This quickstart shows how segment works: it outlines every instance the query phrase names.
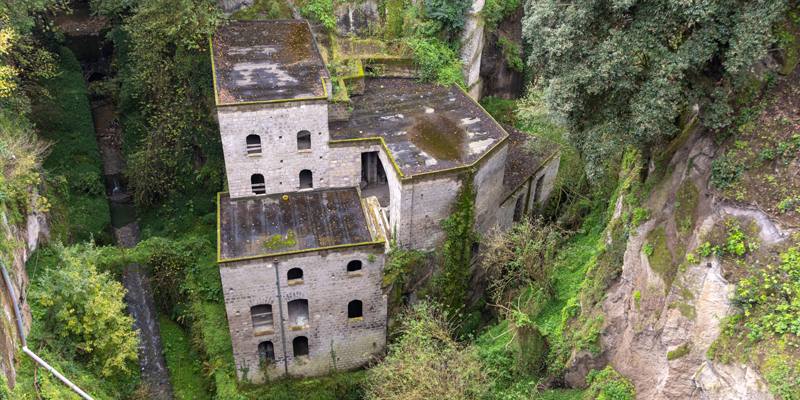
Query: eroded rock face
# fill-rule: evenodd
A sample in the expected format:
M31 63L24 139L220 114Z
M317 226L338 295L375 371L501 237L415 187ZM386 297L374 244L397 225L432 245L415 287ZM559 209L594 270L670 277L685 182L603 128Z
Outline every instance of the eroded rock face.
M359 3L335 3L334 13L337 21L336 28L337 33L344 36L349 35L365 36L371 33L374 27L378 26L382 23L377 2L373 0L367 0Z
M713 140L696 128L674 155L667 170L672 172L653 190L647 203L652 218L639 227L628 239L621 278L609 291L602 307L606 317L601 340L603 351L601 357L633 382L639 399L772 399L764 381L752 367L741 365L722 365L706 358L707 351L720 334L720 321L732 312L730 299L734 286L724 278L720 261L714 257L705 258L694 264L685 261L685 255L697 247L714 226L731 216L746 217L759 225L764 243L778 243L787 235L759 211L732 206L717 199L709 189L710 166L716 150ZM665 273L665 262L654 257L653 244L664 246L673 256L672 273ZM688 185L692 185L697 193L687 215L687 200L679 197L682 190L693 193ZM690 218L691 224L677 222L679 218ZM660 243L654 232L661 232Z
M27 290L29 281L25 266L31 255L41 243L49 237L49 229L45 213L34 212L26 216L24 223L16 224L11 224L5 214L0 214L0 234L7 240L14 244L9 258L4 257L9 275L14 286L14 290L21 309L24 328L26 333L30 330L31 320L30 308L27 302ZM17 351L21 346L21 341L16 323L16 318L12 302L5 284L0 279L0 304L4 321L0 321L0 370L4 375L10 387L14 386L16 379L16 358ZM33 192L31 204L35 204L38 194Z

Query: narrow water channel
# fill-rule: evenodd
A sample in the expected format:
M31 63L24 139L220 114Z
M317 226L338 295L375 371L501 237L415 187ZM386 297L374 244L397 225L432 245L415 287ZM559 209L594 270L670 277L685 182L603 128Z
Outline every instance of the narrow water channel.
M91 101L96 138L103 162L103 170L106 192L111 212L111 219L116 245L128 248L136 246L140 238L136 210L124 178L125 159L122 150L122 131L117 120L113 98L96 98ZM142 379L148 388L150 399L165 400L173 398L169 375L164 358L157 316L148 275L145 269L137 264L130 264L123 269L122 282L126 290L125 300L130 314L134 319L135 328L139 331L140 342L138 352ZM104 39L105 27L89 14L87 3L76 3L77 10L70 15L60 17L59 23L70 24L74 29L66 30L67 45L76 55L81 63L86 83L106 78L110 72L110 59L114 50Z

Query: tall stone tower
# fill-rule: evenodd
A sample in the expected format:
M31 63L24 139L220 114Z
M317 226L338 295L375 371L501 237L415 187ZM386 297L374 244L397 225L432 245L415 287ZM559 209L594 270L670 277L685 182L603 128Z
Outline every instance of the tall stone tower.
M286 20L282 21L270 21L268 33L262 21L238 22L219 29L213 39L212 49L216 103L230 195L234 198L254 195L282 193L314 188L328 187L328 98L329 88L328 74L306 21Z

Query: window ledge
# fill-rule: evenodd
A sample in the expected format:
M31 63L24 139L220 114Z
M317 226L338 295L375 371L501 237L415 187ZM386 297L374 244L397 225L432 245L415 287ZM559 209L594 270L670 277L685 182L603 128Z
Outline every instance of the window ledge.
M361 317L348 318L348 322L354 323L361 322L364 320L363 316Z
M297 152L300 153L311 153L312 151L312 149L298 149Z
M352 272L347 272L348 277L352 278L357 277L361 277L364 275L362 271L350 271Z
M293 280L288 280L287 284L290 286L294 286L303 284L305 280L301 279L291 279Z
M307 325L290 325L289 328L292 331L298 331L306 329L310 326Z
M274 329L272 328L263 327L259 328L254 328L253 333L254 336L261 336L274 334Z
M262 153L249 153L248 152L247 157L255 158L259 158L262 157Z

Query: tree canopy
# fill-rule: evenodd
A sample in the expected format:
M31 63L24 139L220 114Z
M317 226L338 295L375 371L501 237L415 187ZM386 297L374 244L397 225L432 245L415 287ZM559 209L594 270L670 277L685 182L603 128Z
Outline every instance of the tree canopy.
M677 117L697 106L706 127L721 128L728 124L732 113L729 100L743 73L766 54L773 41L772 27L783 18L788 6L788 0L756 0L693 1L677 0L644 1L630 0L603 0L568 2L552 0L527 0L522 33L529 46L528 64L544 89L548 105L558 119L568 127L573 142L580 148L587 162L589 177L601 176L603 162L621 146L633 144L645 149L674 136L678 130Z

